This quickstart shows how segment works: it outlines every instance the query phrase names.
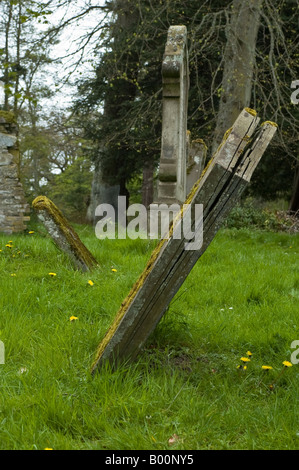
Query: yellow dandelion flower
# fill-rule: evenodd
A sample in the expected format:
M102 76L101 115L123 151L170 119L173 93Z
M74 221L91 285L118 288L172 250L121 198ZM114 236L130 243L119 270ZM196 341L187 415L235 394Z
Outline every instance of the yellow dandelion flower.
M45 448L44 450L50 451L54 449L51 448Z
M249 351L247 351L246 354L249 358L250 357L252 356L252 353Z
M11 277L16 277L16 275L17 274L13 273L12 272Z
M69 319L71 322L74 321L78 320L78 317L74 316L71 316Z
M113 268L110 270L113 272L117 272L117 269Z
M89 280L88 283L91 287L92 286L94 285L94 282L91 280Z
M250 359L247 357L241 357L241 361L244 362L250 362Z
M12 245L8 244L4 245L9 248L12 248Z
M262 368L264 370L268 370L266 371L273 369L273 367L267 365L263 365Z
M34 231L30 231L27 233L31 234L36 233Z
M58 274L51 272L49 273L48 274L52 277L54 277Z
M282 364L286 367L292 367L292 363L288 361L283 361L283 363Z

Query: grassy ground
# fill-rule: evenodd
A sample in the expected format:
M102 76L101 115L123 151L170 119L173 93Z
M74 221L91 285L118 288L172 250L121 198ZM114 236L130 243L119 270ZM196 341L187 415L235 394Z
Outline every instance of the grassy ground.
M155 243L144 240L97 240L91 227L76 227L83 241L99 260L101 268L89 275L74 271L69 262L43 234L41 227L34 227L35 233L0 237L0 287L0 339L5 343L6 361L0 368L0 449L159 449L299 449L298 398L299 365L284 368L282 361L290 361L292 341L299 340L298 321L299 287L299 236L258 231L222 229L193 270L136 362L112 373L107 367L91 378L90 369L96 349L128 291L143 269ZM248 351L253 354L246 370L236 368ZM263 371L261 365L270 365L273 370ZM70 321L71 315L78 318Z

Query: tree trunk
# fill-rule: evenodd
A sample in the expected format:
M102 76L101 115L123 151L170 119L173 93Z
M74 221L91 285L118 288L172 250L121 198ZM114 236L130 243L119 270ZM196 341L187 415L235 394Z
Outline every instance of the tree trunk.
M5 27L5 61L4 82L4 91L5 95L4 100L4 110L9 111L9 69L8 67L10 59L9 54L9 36L11 24L12 16L12 7L13 9L12 3L8 3L8 8L7 19Z
M295 175L294 180L293 191L291 201L289 207L289 212L291 213L295 213L299 218L299 163L298 163L295 170Z
M108 130L113 129L121 134L121 129L117 127L122 125L124 111L126 103L135 99L136 93L136 85L134 84L137 74L137 65L138 59L130 50L126 50L126 45L124 42L124 36L131 33L138 18L138 10L131 0L116 0L114 4L114 10L116 18L112 35L114 39L113 46L115 54L118 58L117 68L118 68L119 79L111 81L108 86L105 94L104 111L104 122L102 128L102 136ZM127 200L125 204L129 205L129 193L126 186L127 181L126 176L126 171L127 163L123 160L127 158L128 151L126 145L121 138L117 146L103 143L103 145L96 165L90 199L90 203L87 213L87 218L89 222L95 223L95 215L94 210L96 206L103 203L110 204L118 211L117 196L126 196ZM123 71L124 77L120 78Z
M152 161L149 161L143 170L142 194L142 204L146 207L147 207L153 202L154 196L153 176L154 170L154 166Z
M22 6L21 2L19 2L18 9L17 29L16 34L16 62L15 66L16 70L16 74L14 92L14 113L17 118L18 112L19 93L20 73L20 48L21 44L22 22Z
M252 0L249 2L245 0L233 0L231 19L227 27L227 42L224 54L224 67L222 85L222 91L216 125L212 149L214 153L221 141L225 133L232 125L243 108L250 106L252 83L252 79L255 61L255 53L257 36L260 20L260 16L262 5L262 0Z

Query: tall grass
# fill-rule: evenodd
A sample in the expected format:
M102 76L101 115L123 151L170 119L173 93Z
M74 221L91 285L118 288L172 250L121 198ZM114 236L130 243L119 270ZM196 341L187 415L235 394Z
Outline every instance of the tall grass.
M59 252L37 225L33 234L0 236L0 339L5 345L5 364L0 366L0 449L7 449L204 449L298 449L299 436L298 413L298 365L284 369L282 362L290 359L292 341L299 339L298 322L299 286L299 236L259 231L222 229L195 267L170 305L168 310L136 361L112 372L107 365L91 377L90 368L98 344L104 335L120 305L146 264L155 243L144 240L97 240L91 227L76 226L82 240L99 261L100 268L88 274L75 271L66 256ZM252 351L252 356L246 370L236 368L247 351ZM260 368L266 364L274 367L267 372ZM78 318L70 322L71 315ZM175 435L174 443L168 440Z

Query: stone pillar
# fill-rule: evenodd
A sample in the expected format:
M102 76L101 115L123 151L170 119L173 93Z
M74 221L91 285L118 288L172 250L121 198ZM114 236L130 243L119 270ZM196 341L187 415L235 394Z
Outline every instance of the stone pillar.
M187 30L185 26L171 26L168 31L168 34L162 66L163 98L162 125L162 137L158 187L158 202L170 204L175 203L183 203L186 195L186 141L187 119L188 93L189 79L187 49Z
M24 191L21 183L19 179L19 162L20 158L17 137L17 126L13 114L9 112L0 111L0 231L6 233L13 233L22 231L26 229L24 222L30 220L29 216L23 215L29 212L30 208L25 199Z

